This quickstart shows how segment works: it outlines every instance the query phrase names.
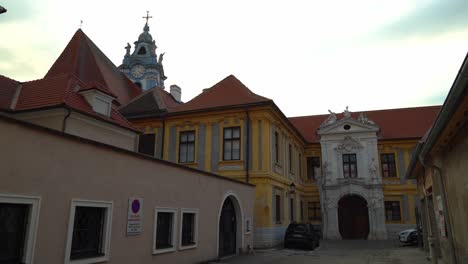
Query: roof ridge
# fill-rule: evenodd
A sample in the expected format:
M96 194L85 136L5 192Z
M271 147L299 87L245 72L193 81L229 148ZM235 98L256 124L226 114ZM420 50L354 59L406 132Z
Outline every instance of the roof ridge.
M21 82L16 80L4 75L0 74L0 77L2 77L10 81L16 82L19 83L23 83Z
M103 75L102 74L102 70L98 63L97 62L95 56L97 55L93 53L96 51L91 47L89 42L93 42L84 34L84 32L79 29L84 37L85 43L88 47L87 47L91 52L93 55L91 58L93 62L99 71L97 73L103 82L106 83L106 81ZM101 83L97 80L91 80L98 83ZM116 94L116 98L118 97ZM78 57L77 55L76 57ZM105 55L104 57L106 57Z
M142 93L137 96L133 98L128 102L125 104L120 106L118 109L122 109L129 105L138 100L142 97L151 92L154 92L153 88L157 88L158 87L154 87L152 88L147 90L142 92Z
M363 113L374 112L393 111L401 111L415 109L421 109L434 108L441 107L441 105L432 105L428 106L418 106L414 107L394 108L383 109L373 110L368 110L354 111L350 111L351 114L356 113ZM327 116L330 114L319 114L315 115L311 115L295 116L288 117L288 119L295 118L317 117L322 116ZM341 112L339 113L335 113L338 114L342 114Z

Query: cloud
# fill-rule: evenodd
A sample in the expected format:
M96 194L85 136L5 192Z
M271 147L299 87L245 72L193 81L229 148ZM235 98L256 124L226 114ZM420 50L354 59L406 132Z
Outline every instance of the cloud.
M378 30L374 36L374 37L387 39L385 38L397 39L417 37L432 37L436 35L441 35L448 32L467 30L466 18L468 17L468 1L460 0L443 1L434 1L419 8L415 8L413 11L402 17L401 17Z
M427 95L423 97L419 100L417 102L418 105L442 105L444 102L448 93L448 91L447 89L443 89L443 90L436 91Z
M10 1L6 4L1 5L8 11L0 16L0 22L4 23L7 22L17 22L21 21L30 20L37 17L39 13L37 9L39 5L35 5L33 0L23 0L19 1Z

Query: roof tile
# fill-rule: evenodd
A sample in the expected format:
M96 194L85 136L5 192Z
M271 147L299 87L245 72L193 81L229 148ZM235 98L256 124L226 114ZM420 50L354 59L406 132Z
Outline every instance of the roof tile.
M368 118L376 123L380 128L379 139L398 139L419 138L423 137L425 133L431 126L437 116L441 106L427 106L425 107L404 108L396 109L392 109L369 111L364 112ZM289 118L292 124L295 126L308 142L313 143L319 143L319 137L316 132L323 121L325 121L328 115L316 115L312 116L293 117ZM356 112L351 114L356 119L361 112ZM342 118L342 114L337 114L337 118Z
M260 96L254 93L249 89L233 75L230 75L210 88L205 90L200 94L188 102L177 107L170 112L181 112L202 110L221 107L242 105L256 103L272 101L270 99Z
M49 70L45 76L47 78L69 73L75 75L84 82L89 82L94 81L105 85L111 92L117 96L116 100L119 104L124 105L136 96L142 93L142 89L134 84L122 73L118 69L105 55L86 35L81 29L78 29L62 53Z
M4 76L0 75L0 109L9 109L11 105L13 99L15 95L17 89L20 84L21 83L17 81Z
M17 111L36 110L43 108L57 106L63 106L65 105L75 110L92 116L96 118L132 130L139 131L113 107L112 108L110 117L99 114L95 112L83 96L78 93L81 87L87 87L84 83L75 76L71 74L62 74L54 77L47 78L23 83L21 91L19 95L15 110ZM105 90L108 88L100 87ZM76 88L78 84L79 89Z

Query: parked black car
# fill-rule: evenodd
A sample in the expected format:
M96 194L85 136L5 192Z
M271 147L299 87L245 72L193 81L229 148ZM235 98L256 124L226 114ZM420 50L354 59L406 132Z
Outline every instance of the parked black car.
M306 248L312 250L319 246L320 237L320 233L313 225L309 224L302 223L298 223L292 222L288 227L285 233L284 246L286 248L297 246L298 247Z

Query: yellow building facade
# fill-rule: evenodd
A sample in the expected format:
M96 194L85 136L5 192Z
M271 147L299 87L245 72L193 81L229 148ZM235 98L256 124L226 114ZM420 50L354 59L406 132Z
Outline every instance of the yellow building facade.
M289 223L293 221L308 222L320 226L322 221L322 209L323 203L320 199L320 178L323 174L322 151L320 140L311 139L316 133L312 126L308 127L308 119L314 119L309 123L323 122L328 116L312 116L300 118L287 118L272 100L257 95L252 92L233 76L229 76L187 103L173 103L171 95L160 88L154 88L132 102L120 112L135 125L144 131L140 143L140 152L177 163L215 173L255 185L255 201L241 201L245 203L254 203L254 247L271 247L282 243L284 232ZM386 231L389 237L409 226L415 226L415 206L416 186L413 181L404 179L405 169L409 163L411 155L419 138L394 138L388 139L379 135L377 146L379 157L392 155L394 162L385 164L392 175L382 176L382 161L378 161L384 200L380 206L385 209ZM148 111L143 102L145 97L160 97L158 103L158 111ZM424 108L419 108L417 113L424 112ZM301 122L307 124L301 127Z

